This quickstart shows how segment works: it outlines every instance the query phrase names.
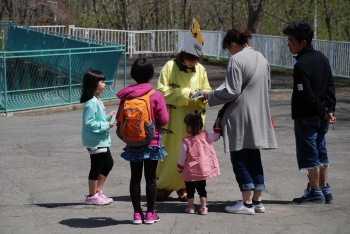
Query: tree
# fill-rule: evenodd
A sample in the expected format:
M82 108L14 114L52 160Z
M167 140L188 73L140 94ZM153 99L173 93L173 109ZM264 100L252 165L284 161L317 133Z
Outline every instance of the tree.
M69 18L62 7L64 6L58 2L42 0L2 0L2 4L0 6L0 19L7 19L12 21L15 23L24 24L22 25L55 24L64 22L67 22ZM55 5L52 4L55 3Z
M0 0L0 19L8 19L24 25L73 24L80 27L107 28L123 30L174 29L188 29L194 16L201 25L201 30L226 31L233 27L248 29L253 33L276 35L282 35L282 28L295 19L301 19L316 27L318 39L343 40L350 40L350 0L244 0L122 0L54 0L50 1L44 0ZM57 23L53 20L57 15Z
M258 33L261 19L262 19L262 13L264 0L247 0L248 7L249 11L248 20L248 30L249 30L253 33Z

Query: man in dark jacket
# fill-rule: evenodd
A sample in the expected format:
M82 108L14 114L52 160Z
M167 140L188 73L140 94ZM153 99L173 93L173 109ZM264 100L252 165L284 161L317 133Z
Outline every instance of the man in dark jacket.
M313 36L313 31L309 25L302 21L296 20L284 28L283 32L288 38L288 48L292 54L298 54L295 58L297 61L294 67L293 81L294 80L292 99L292 118L294 121L294 126L296 145L296 153L299 170L307 172L309 182L303 196L299 198L294 198L293 202L303 204L308 203L312 204L327 203L331 203L333 199L330 186L327 182L329 163L326 146L326 140L325 136L328 130L329 124L334 124L336 121L334 114L336 102L334 81L328 59L320 51L314 50L311 44Z

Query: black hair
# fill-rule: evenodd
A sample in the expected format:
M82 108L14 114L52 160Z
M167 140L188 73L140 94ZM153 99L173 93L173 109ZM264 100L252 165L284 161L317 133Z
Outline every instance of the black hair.
M195 112L186 115L184 119L184 123L189 126L190 126L192 130L191 135L194 136L199 134L203 127L203 120L201 114L198 110L193 111Z
M298 42L299 44L304 40L306 40L307 46L311 45L312 39L314 35L314 32L309 24L301 20L295 20L290 24L285 27L282 31L285 35L293 36Z
M234 42L238 44L239 45L243 45L247 43L248 45L248 40L253 37L252 36L251 32L248 30L244 30L236 28L231 28L233 29L228 30L224 38L222 43L222 47L224 50L230 47L231 46L231 42Z
M97 88L99 81L104 80L105 80L105 76L101 71L89 69L89 70L86 71L83 77L82 88L81 96L80 99L80 103L83 103L91 99L94 95L97 89Z
M140 58L135 61L134 62L131 68L130 76L139 84L143 83L147 83L150 78L153 78L154 73L154 69L153 66L149 60L145 58Z
M184 51L181 51L181 52L177 54L174 60L178 67L179 67L180 71L183 71L187 73L187 69L189 69L195 72L195 67L189 68L188 68L183 64L185 59L189 61L194 61L201 62L203 57L204 56L201 56L199 57L188 53Z

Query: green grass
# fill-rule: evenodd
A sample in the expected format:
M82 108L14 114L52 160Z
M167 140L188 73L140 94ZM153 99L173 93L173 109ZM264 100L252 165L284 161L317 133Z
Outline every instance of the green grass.
M291 76L293 75L293 69L291 68L286 68L274 66L270 66L271 73L274 74L282 75Z
M220 58L218 59L215 57L208 56L204 56L203 59L204 62L207 62L211 64L211 65L224 66L226 67L229 60L229 59L224 58Z
M347 78L334 76L334 80L337 82L342 83L348 85L350 85L350 78Z

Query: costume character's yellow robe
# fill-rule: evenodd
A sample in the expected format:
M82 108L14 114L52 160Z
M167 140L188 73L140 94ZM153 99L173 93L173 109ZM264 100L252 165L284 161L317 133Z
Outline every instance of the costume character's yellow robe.
M164 189L170 192L186 188L185 185L181 177L181 175L177 170L177 164L179 156L182 139L183 137L188 135L185 130L184 116L196 110L200 111L202 114L203 122L204 124L207 101L198 100L190 100L189 97L190 91L207 90L211 90L206 71L202 65L198 63L195 66L195 72L188 69L187 73L180 70L175 61L171 60L166 63L162 69L159 78L157 88L164 96L169 114L169 121L167 125L163 127L163 143L166 151L169 154L165 157L163 162L159 161L157 169L157 189Z

